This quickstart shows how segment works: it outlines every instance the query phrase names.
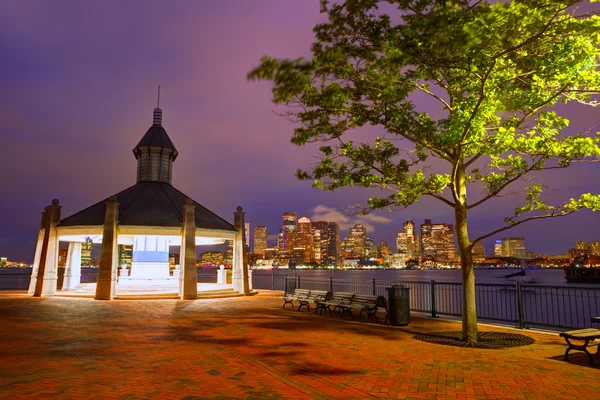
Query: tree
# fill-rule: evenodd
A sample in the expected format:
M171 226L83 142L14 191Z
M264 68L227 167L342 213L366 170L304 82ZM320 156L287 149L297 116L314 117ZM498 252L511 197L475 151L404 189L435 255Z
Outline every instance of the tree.
M333 190L349 186L383 189L384 195L370 197L359 210L365 213L378 209L402 209L426 196L433 197L453 209L462 270L463 292L463 339L468 344L476 344L478 339L475 299L475 282L471 250L476 242L531 220L565 216L584 208L600 210L600 196L588 193L555 205L543 197L545 186L540 179L540 172L568 167L577 162L597 161L600 157L599 136L588 131L569 136L563 131L570 121L553 107L558 103L578 102L588 106L598 106L595 96L600 89L600 20L595 14L577 11L582 0L536 0L501 2L446 0L348 0L338 5L321 0L321 12L327 14L329 21L316 26L311 59L276 59L265 56L258 67L250 71L247 78L273 81L273 103L286 105L286 115L299 124L290 141L298 146L321 141L320 162L309 171L298 170L298 178L312 180L315 188ZM496 229L474 239L468 233L468 213L488 201L509 194L516 183L523 203ZM371 142L355 143L347 138L349 132L367 125L381 127L382 135ZM416 109L414 92L422 92L440 107L432 114ZM430 172L431 156L446 167L443 173ZM516 182L528 182L525 190Z

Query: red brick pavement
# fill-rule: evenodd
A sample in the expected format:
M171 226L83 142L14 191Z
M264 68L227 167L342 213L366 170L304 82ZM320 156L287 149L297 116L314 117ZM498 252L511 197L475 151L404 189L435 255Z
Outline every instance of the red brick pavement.
M191 301L161 300L119 301L106 302L72 298L33 298L18 294L0 294L0 398L123 399L203 399L207 398L302 399L366 399L370 398L435 399L600 399L600 369L589 367L585 356L574 351L571 362L562 361L565 345L559 336L523 331L537 340L534 345L504 350L491 350L451 347L420 342L413 339L416 333L461 329L458 323L414 318L408 327L391 327L371 323L342 321L337 318L282 308L277 292L266 292L247 298ZM504 330L485 325L481 330Z

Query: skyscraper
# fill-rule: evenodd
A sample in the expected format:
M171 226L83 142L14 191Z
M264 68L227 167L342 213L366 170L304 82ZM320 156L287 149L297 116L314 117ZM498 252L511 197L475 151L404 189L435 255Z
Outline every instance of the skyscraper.
M362 224L358 224L351 228L350 229L348 238L353 242L354 249L353 247L353 258L364 258L366 255L366 230Z
M82 243L81 248L81 266L85 267L89 267L91 264L92 241L89 237L88 237L85 242Z
M512 257L522 259L526 259L526 252L525 239L522 237L511 237L507 238L501 238L502 250L502 255L505 257Z
M328 265L332 265L337 268L340 264L340 246L339 225L335 222L329 222L327 225L327 247L326 262Z
M310 262L314 261L313 244L313 231L311 221L307 217L303 217L298 220L298 225L296 237L296 248L304 248L303 262Z
M262 259L265 255L265 250L267 247L267 226L254 226L254 254L257 254Z
M391 252L388 243L385 241L380 241L377 247L378 249L378 257L383 258L387 257Z
M133 245L118 245L118 266L130 268L131 267L133 250Z
M223 263L227 265L232 265L233 261L233 253L234 241L232 240L227 240L227 249L224 258Z
M496 240L494 244L494 255L497 256L503 256L502 243L502 241L500 240Z
M326 261L327 255L327 221L317 221L311 223L313 231L313 248L314 260L320 264Z
M432 224L430 219L426 219L424 224L421 225L421 237L422 257L433 256L437 262L453 260L456 255L456 253L453 224Z
M374 239L371 237L367 237L366 240L366 257L369 258L376 258L377 256L377 249L375 245Z
M481 241L476 242L474 246L473 245L472 253L473 255L482 257L485 256L485 249L483 241L479 240Z
M600 242L598 241L594 241L590 242L590 254L594 256L596 256L600 255Z
M297 230L297 219L296 212L283 212L282 221L282 230L281 251L291 255L293 252L295 245Z
M250 223L245 223L245 242L247 251L250 252Z

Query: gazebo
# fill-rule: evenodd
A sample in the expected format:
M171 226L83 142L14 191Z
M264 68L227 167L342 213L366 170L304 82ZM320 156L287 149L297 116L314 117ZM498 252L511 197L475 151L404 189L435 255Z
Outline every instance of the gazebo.
M250 294L251 286L248 271L245 244L244 214L240 206L234 214L234 226L191 199L172 185L172 165L179 154L162 125L162 111L158 106L154 111L153 124L133 150L137 163L137 183L126 189L64 219L60 219L61 206L56 198L42 213L41 221L28 294L35 296L53 296L57 293L59 242L69 243L62 291L72 290L80 284L82 243L91 238L95 244L102 242L95 296L99 300L109 300L117 296L117 245L133 245L132 260L129 276L119 276L119 282L134 286L165 285L176 287L180 298L193 299L198 298L196 256L196 245L222 244L227 240L234 240L232 281L234 290L246 295ZM171 276L169 265L169 246L180 246L180 261L181 267L179 275Z

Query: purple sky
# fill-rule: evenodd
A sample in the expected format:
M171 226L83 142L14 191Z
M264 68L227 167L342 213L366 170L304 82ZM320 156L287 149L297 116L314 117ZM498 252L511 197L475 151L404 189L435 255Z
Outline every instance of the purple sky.
M136 162L131 150L151 125L157 85L162 87L161 104L164 114L163 124L180 153L174 165L173 185L231 222L236 205L242 205L251 224L266 224L271 235L278 231L283 211L298 211L298 216L344 218L342 238L357 218L340 215L341 209L364 200L369 194L360 188L331 193L312 189L309 182L296 181L293 172L314 162L315 148L299 148L289 143L293 126L273 113L268 82L246 82L246 74L264 54L280 57L308 56L313 26L323 18L318 12L318 0L186 1L173 2L153 1L104 2L7 0L0 15L0 88L0 115L3 150L1 160L0 257L32 261L40 214L53 197L61 199L63 218L135 183ZM576 240L600 240L600 213L582 212L575 216L525 225L502 236L526 236L528 250L556 254L572 248ZM393 242L404 220L411 218L419 225L426 218L452 224L452 212L447 206L426 198L405 211L391 213L383 212L362 219L374 239ZM598 165L589 165L558 172L546 181L557 189L553 196L563 198L579 192L598 192ZM486 206L470 216L472 236L493 230L517 203L510 197ZM584 129L600 122L600 110L569 106L564 109L573 119L572 130ZM488 252L494 239L487 240Z

